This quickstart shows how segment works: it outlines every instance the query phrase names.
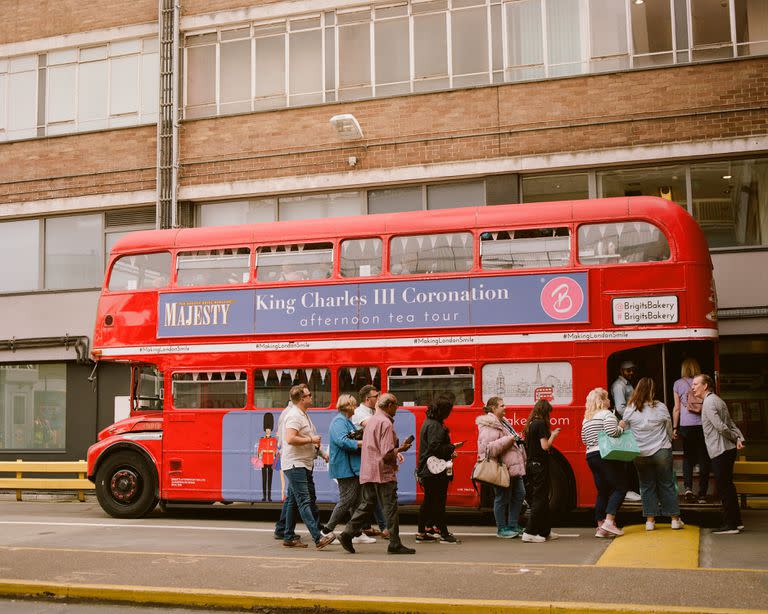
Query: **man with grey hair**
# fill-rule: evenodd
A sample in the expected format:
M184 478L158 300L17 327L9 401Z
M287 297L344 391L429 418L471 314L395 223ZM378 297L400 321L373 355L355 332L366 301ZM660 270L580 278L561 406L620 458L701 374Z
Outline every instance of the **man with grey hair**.
M701 418L707 452L711 459L711 467L715 476L717 490L722 501L724 523L722 527L713 531L714 534L738 534L743 528L737 494L733 479L733 472L737 451L745 447L744 436L731 418L726 403L715 393L712 378L703 373L694 377L690 390L694 395L703 400Z
M362 500L338 539L347 552L354 553L353 538L371 518L378 500L385 514L390 534L390 542L387 550L388 554L414 554L415 550L402 544L399 534L399 524L397 494L397 455L410 449L414 437L411 437L400 446L393 426L398 404L397 398L391 392L379 395L376 405L376 412L368 420L364 430L360 474L360 481L362 489Z

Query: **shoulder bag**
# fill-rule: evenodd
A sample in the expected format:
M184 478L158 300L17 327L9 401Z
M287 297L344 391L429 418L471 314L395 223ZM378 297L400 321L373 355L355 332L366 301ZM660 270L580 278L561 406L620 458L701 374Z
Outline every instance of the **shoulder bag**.
M473 482L479 482L503 488L508 488L510 484L510 477L506 466L502 463L486 454L486 456L476 462L472 472L472 478Z
M598 436L598 445L600 454L603 459L628 462L639 456L640 452L638 445L631 431L627 430L617 437L611 437L605 431L601 431Z

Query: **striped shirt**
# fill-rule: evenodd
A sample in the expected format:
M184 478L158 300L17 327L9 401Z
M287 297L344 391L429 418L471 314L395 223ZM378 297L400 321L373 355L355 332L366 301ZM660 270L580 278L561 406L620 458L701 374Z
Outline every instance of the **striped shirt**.
M611 410L604 409L597 412L589 419L583 421L581 435L582 441L587 448L586 453L598 451L598 443L599 433L605 431L609 436L616 437L623 431L618 424L618 420Z

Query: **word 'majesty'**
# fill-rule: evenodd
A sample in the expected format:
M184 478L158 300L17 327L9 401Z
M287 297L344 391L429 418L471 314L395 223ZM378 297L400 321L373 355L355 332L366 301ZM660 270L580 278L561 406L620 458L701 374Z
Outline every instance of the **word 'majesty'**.
M185 326L192 326L227 325L229 312L232 301L212 301L192 302L187 301L183 302L173 302L165 304L164 325L168 327Z

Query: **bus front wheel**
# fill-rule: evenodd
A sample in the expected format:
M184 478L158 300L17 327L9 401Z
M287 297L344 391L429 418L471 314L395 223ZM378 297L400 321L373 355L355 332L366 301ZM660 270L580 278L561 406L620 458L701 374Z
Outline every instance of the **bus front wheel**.
M97 498L102 508L110 515L117 518L138 518L144 516L153 510L157 503L157 481L153 470L144 457L137 453L128 451L120 451L107 458L98 469L96 476L96 490Z

